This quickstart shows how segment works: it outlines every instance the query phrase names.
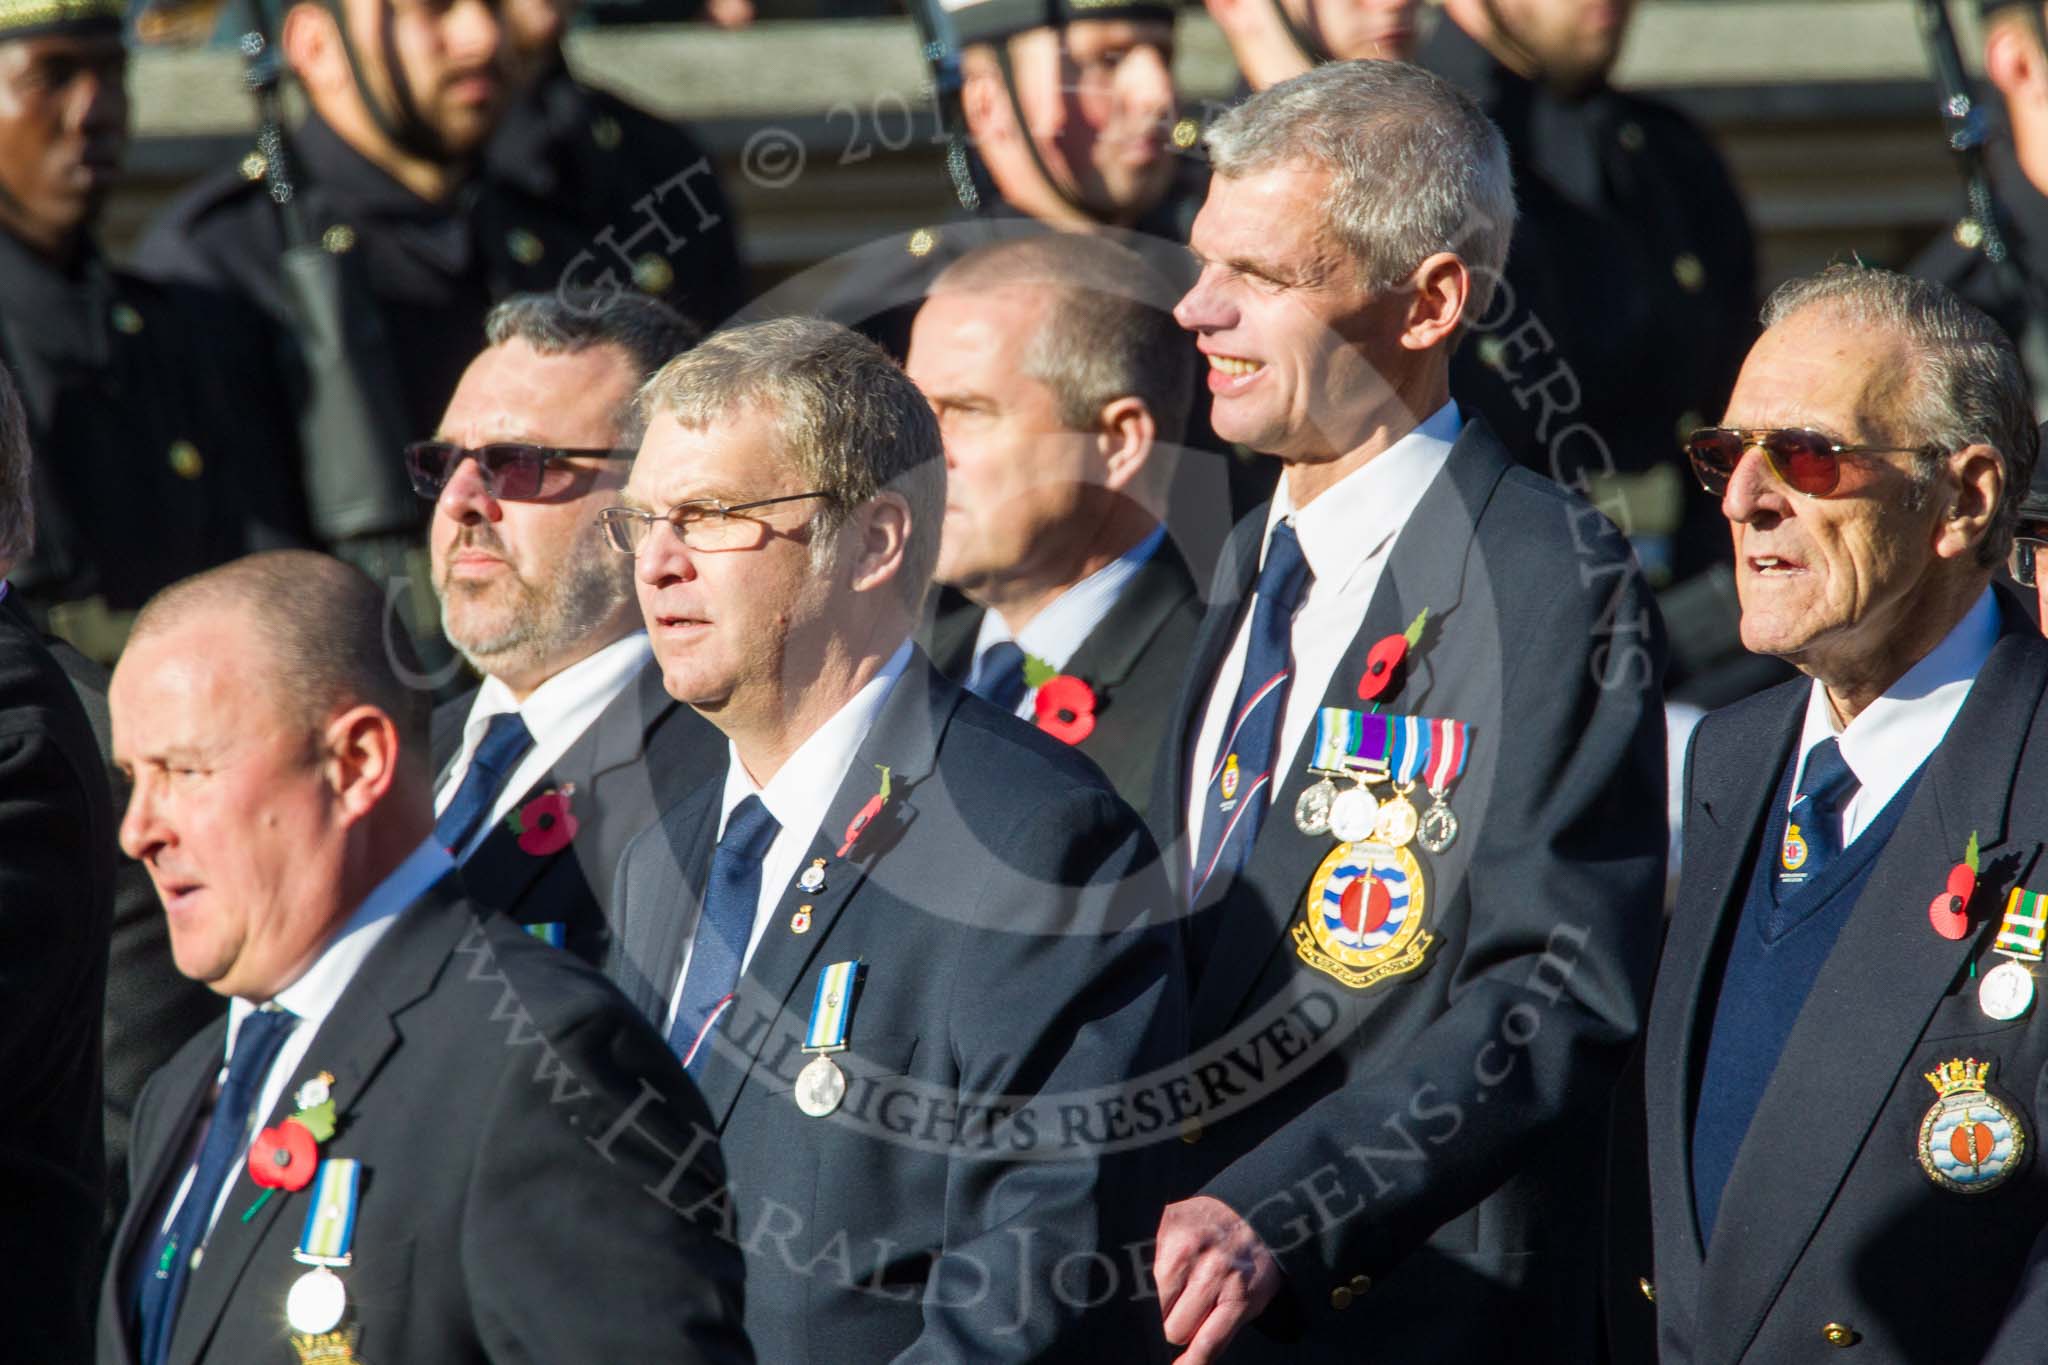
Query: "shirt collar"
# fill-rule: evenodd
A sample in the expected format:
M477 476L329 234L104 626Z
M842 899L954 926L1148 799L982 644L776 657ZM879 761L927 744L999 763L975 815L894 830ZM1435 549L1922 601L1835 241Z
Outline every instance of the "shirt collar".
M727 773L721 800L720 837L734 808L749 795L758 795L783 831L800 830L807 841L820 824L890 693L909 664L913 648L907 639L880 669L842 708L801 743L764 788L756 788L729 741Z
M516 701L508 687L496 677L487 675L478 689L464 728L464 753L473 754L493 716L517 711L534 737L536 747L546 747L554 736L579 737L613 699L635 678L653 656L648 634L638 630L558 672L533 691L523 703Z
M1161 524L1130 550L1070 587L1036 615L1020 634L1013 635L997 611L984 611L973 654L977 661L991 645L1013 639L1024 652L1061 670L1112 609L1132 579L1163 542L1166 529Z
M275 1003L298 1018L300 1025L317 1029L331 1011L365 959L402 912L455 867L449 853L430 837L374 888L328 942L310 968L274 996ZM235 996L230 1002L226 1054L230 1058L242 1023L262 1003Z
M1268 509L1266 539L1280 521L1291 518L1314 582L1340 588L1394 539L1446 462L1463 423L1456 402L1448 402L1374 458L1344 477L1298 512L1283 477Z
M1988 585L1967 613L1935 647L1845 727L1838 727L1824 688L1817 679L1812 683L1800 743L1800 773L1795 775L1795 795L1809 751L1826 737L1838 737L1842 757L1860 783L1859 799L1869 811L1881 810L1939 745L2001 633L2000 610Z

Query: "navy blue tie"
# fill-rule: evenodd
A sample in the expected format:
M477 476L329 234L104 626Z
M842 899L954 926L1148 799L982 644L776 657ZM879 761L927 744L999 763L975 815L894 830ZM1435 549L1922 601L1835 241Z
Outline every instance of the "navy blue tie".
M160 1365L166 1360L194 1253L205 1241L215 1202L247 1158L251 1110L270 1066L297 1017L287 1011L269 1006L249 1014L240 1026L223 1086L212 1115L186 1196L167 1232L158 1238L142 1271L136 1298L141 1365Z
M455 794L436 821L433 838L459 859L485 815L496 802L512 772L534 744L534 738L518 712L504 712L492 717Z
M1215 876L1229 877L1244 865L1269 806L1269 789L1292 672L1291 625L1311 575L1292 525L1284 521L1273 527L1257 583L1245 665L1226 727L1205 782L1204 816L1189 900L1192 904Z
M968 689L1005 711L1014 711L1027 691L1024 672L1025 652L1014 641L1004 640L990 645L976 661L967 684Z
M1837 740L1830 737L1815 745L1807 755L1798 793L1790 809L1778 880L1782 891L1817 880L1841 850L1842 815L1861 783L1842 756Z
M761 862L781 827L758 796L748 796L733 809L712 859L710 874L679 1003L669 1033L669 1044L694 1076L708 1052L699 1041L721 1004L737 987L757 910L761 880Z

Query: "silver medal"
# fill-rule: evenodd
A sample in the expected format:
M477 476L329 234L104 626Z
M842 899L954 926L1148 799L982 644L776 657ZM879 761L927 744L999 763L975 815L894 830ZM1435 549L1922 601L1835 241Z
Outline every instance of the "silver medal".
M1364 841L1371 837L1377 819L1379 803L1368 788L1361 784L1341 792L1332 802L1329 821L1329 830L1340 842L1351 843Z
M1442 855L1452 844L1459 834L1459 823L1447 802L1440 795L1434 804L1421 817L1419 827L1419 841L1422 847L1434 855Z
M806 1065L797 1077L794 1091L796 1103L801 1112L810 1117L819 1118L827 1116L836 1110L846 1093L846 1078L838 1066L827 1056L819 1055Z
M342 1280L323 1265L302 1275L289 1289L286 1306L287 1323L294 1331L311 1335L329 1332L339 1325L346 1311L347 1297Z
M1338 795L1338 788L1326 777L1302 793L1295 808L1295 823L1302 834L1314 839L1330 833L1331 808Z
M2032 974L2016 960L2007 959L1984 976L1979 987L1980 1006L1991 1019L2002 1021L2017 1019L2029 1009L2036 993Z

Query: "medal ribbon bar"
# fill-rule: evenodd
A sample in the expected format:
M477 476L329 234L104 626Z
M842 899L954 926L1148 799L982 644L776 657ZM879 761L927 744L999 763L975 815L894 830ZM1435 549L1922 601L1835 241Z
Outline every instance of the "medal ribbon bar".
M803 1051L835 1051L844 1049L850 1021L850 1004L859 963L859 959L831 964L821 972L815 994Z
M313 1197L294 1258L302 1263L325 1266L348 1266L351 1261L350 1249L355 1223L360 1181L360 1163L354 1159L329 1158L322 1160L313 1185Z
M2044 941L2048 936L2048 895L2028 892L2018 886L2012 891L1994 946L1995 950L2015 958L2038 962L2043 956Z

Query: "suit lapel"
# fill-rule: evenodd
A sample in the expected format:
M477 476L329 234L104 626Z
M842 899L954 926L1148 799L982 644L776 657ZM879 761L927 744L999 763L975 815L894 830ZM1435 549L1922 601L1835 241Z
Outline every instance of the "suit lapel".
M339 1134L363 1118L362 1098L400 1038L392 1018L427 993L472 918L452 893L459 882L448 877L402 913L358 969L307 1048L297 1076L290 1077L263 1126L275 1125L291 1113L299 1080L323 1070L333 1073ZM190 1365L199 1358L256 1252L289 1205L295 1217L303 1212L303 1202L276 1191L252 1217L245 1214L261 1195L244 1167L233 1178L228 1199L207 1241L202 1262L190 1278L169 1355L170 1365ZM284 1238L294 1239L287 1221ZM264 1307L281 1311L281 1304Z
M636 868L634 890L625 904L614 908L622 917L614 935L606 972L659 1031L664 1026L680 970L686 930L695 924L715 840L725 768L670 810L644 838L654 846L639 856L644 865Z
M720 1020L698 1080L716 1125L722 1129L769 1036L780 1031L775 1022L787 1015L799 1031L808 1012L807 998L790 1003L838 919L876 862L894 848L920 813L921 785L934 768L939 739L964 692L938 675L921 652L914 652L855 757L800 865L824 860L825 887L808 894L794 884L783 890L767 930L741 978L734 1004ZM891 800L842 859L839 855L843 833L878 787L876 764L891 768ZM799 905L810 905L811 928L800 935L786 927Z
M1068 661L1064 671L1088 682L1114 700L1114 692L1129 676L1159 631L1195 590L1191 575L1170 538L1163 538L1154 552L1144 561L1117 600Z
M1212 599L1200 625L1171 723L1165 736L1151 816L1158 842L1168 860L1176 893L1184 897L1192 853L1183 847L1187 831L1186 816L1194 758L1191 753L1211 686L1228 650L1256 578L1268 509L1262 505L1240 521L1224 547L1212 585Z
M1464 577L1479 516L1508 465L1495 442L1476 423L1454 446L1444 468L1417 505L1392 548L1361 625L1330 676L1319 705L1361 709L1357 687L1374 643L1404 630L1425 607L1431 613L1420 647L1410 654L1400 692L1382 697L1384 712L1395 715L1423 713L1437 677L1429 653L1446 629L1464 629L1480 640L1494 638L1495 623L1460 621ZM1263 821L1247 864L1230 885L1212 885L1204 900L1224 913L1209 962L1202 964L1191 1011L1197 1037L1208 1036L1230 1021L1284 938L1313 871L1335 846L1330 835L1310 839L1293 821L1294 804L1314 780L1307 771L1315 741L1311 724L1289 758L1272 807ZM1256 888L1257 894L1240 894L1240 887Z
M1717 1238L1705 1259L1698 1320L1711 1333L1702 1363L1739 1360L1858 1154L1929 1018L1978 948L1998 882L2015 878L2038 844L2007 843L2006 818L2018 763L2014 736L2026 734L2048 679L2048 648L2021 631L2009 631L1994 648L1859 897L1805 1003L1750 1126L1750 1134L1800 1131L1801 1160L1780 1162L1767 1142L1744 1141L1732 1172L1716 1226L1743 1230L1740 1237ZM1975 933L1955 942L1941 938L1928 926L1925 909L1975 831L1983 854Z
M140 1243L153 1235L162 1222L166 1201L189 1163L191 1142L200 1109L211 1091L224 1060L225 1016L198 1035L207 1041L194 1060L165 1082L176 1085L176 1110L160 1119L149 1168L134 1189L108 1258L108 1276L115 1289L117 1304L114 1320L124 1360L134 1360L139 1347L130 1330L131 1272Z
M1672 1303L1695 1304L1702 1251L1695 1219L1690 1149L1694 1091L1702 1063L1701 995L1729 926L1739 915L1782 768L1801 726L1810 684L1802 678L1749 703L1742 715L1704 724L1727 726L1726 737L1716 734L1716 766L1706 769L1696 760L1684 815L1684 874L1654 994L1650 1034L1655 1046L1646 1056L1645 1091L1653 1148L1673 1155L1651 1167L1661 1215L1686 1229L1680 1263L1657 1265L1661 1296Z

